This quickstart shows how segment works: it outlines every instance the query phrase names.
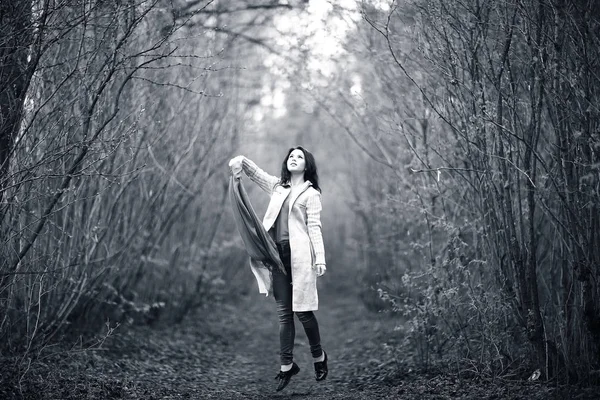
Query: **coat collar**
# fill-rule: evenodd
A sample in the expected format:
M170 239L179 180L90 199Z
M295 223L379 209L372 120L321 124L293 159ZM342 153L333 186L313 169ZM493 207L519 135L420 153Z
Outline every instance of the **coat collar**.
M311 181L310 180L306 180L301 186L302 187L302 191L306 190L308 187L313 185ZM290 189L291 189L291 185L288 183L284 183L286 184L280 184L283 188ZM305 186L307 187L304 187Z

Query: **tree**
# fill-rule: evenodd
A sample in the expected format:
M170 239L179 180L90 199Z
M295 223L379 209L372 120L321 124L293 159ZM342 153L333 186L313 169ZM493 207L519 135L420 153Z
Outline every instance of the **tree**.
M29 86L33 72L39 59L40 43L43 38L46 18L48 14L48 3L44 4L40 14L40 18L36 21L37 29L34 29L32 1L19 1L17 2L3 2L0 6L0 24L3 32L1 40L0 63L0 200L2 200L8 181L8 172L14 141L20 127L27 90Z
M393 1L388 12L367 7L363 15L382 41L371 46L375 49L387 48L388 59L378 57L373 64L380 87L389 87L388 105L402 104L388 111L371 110L378 121L393 120L389 135L369 135L377 141L366 149L395 149L400 137L414 157L409 168L427 177L419 181L400 173L382 179L407 183L422 203L427 235L413 244L428 248L432 267L420 267L430 278L421 289L426 296L416 302L415 316L422 305L429 309L424 328L442 347L449 337L465 339L465 351L471 353L474 339L493 342L498 353L488 352L489 371L502 371L521 347L519 331L525 333L531 348L532 367L540 368L549 376L568 376L572 379L584 379L599 365L597 336L599 296L596 272L598 242L596 208L598 191L590 188L597 183L597 132L595 100L600 82L593 74L598 37L592 33L598 26L596 6L590 3L546 1L512 3L484 1L460 2L416 1L400 5ZM414 110L403 97L405 79L411 82L425 109L420 123L410 126L402 110ZM495 332L464 324L463 320L488 320L491 327L505 317L503 308L490 307L490 296L512 307L514 324L498 325ZM396 305L406 298L409 287L403 285L388 294ZM412 51L406 41L415 40L419 45L419 53ZM384 163L397 170L404 163L395 160ZM451 310L457 317L451 320L442 315ZM592 351L572 352L581 345ZM505 336L506 331L515 332L512 340ZM390 66L397 74L385 73ZM440 300L454 300L441 306ZM488 265L490 275L480 266ZM440 330L442 317L446 326ZM373 221L374 212L366 219Z
M162 318L178 321L220 289L227 268L211 268L242 253L226 234L228 227L222 227L227 180L226 160L233 150L254 92L244 92L244 65L260 40L249 40L280 6L273 2L249 5L244 2L172 2L160 0L130 0L114 2L17 2L2 6L3 49L0 72L15 82L2 87L2 138L10 147L3 150L0 227L4 239L0 248L0 332L7 350L38 352L68 328L94 327L107 321L153 323ZM235 27L241 31L223 33L222 26Z

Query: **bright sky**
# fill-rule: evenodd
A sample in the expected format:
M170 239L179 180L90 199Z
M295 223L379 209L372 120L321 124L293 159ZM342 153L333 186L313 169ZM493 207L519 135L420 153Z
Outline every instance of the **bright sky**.
M274 23L278 33L276 44L278 49L288 49L287 54L291 56L299 56L298 49L302 50L307 58L306 63L311 80L303 85L306 90L316 86L327 86L329 80L339 66L338 60L345 52L342 44L349 32L354 29L361 19L360 6L361 0L311 0L305 10L283 13L275 18ZM285 101L285 91L292 85L287 79L286 68L291 62L275 54L270 54L265 58L264 63L270 70L272 75L264 83L261 102L263 110L256 110L254 117L256 121L262 121L264 109L268 108L271 115L276 118L280 118L286 114ZM358 75L351 77L353 84L349 91L354 95L360 95L362 91L362 83L360 78ZM390 0L368 0L374 5L384 11L389 10Z
M298 49L305 50L307 67L311 74L313 80L306 85L327 85L327 79L336 71L336 60L344 51L341 45L347 34L361 17L356 0L310 0L306 10L295 12L283 13L275 18L274 23L279 33L276 42L277 48L290 50L286 53L291 56L298 56ZM286 114L285 103L285 91L291 84L286 78L285 68L289 65L289 60L282 59L279 55L270 54L265 59L264 63L271 70L273 77L264 83L261 105L270 108L270 112L276 119ZM258 109L254 119L260 121L263 117L263 112ZM342 9L332 14L334 1Z

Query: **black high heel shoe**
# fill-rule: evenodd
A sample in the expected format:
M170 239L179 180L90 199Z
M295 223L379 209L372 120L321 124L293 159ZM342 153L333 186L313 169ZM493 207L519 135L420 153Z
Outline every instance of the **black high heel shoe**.
M315 375L316 380L319 381L326 379L326 378L328 374L327 359L327 355L323 350L324 356L324 360L321 362L316 362L314 363Z
M300 370L298 366L294 361L292 367L289 371L280 371L274 379L279 380L278 385L276 389L276 391L280 391L285 388L288 384L292 376L297 374Z

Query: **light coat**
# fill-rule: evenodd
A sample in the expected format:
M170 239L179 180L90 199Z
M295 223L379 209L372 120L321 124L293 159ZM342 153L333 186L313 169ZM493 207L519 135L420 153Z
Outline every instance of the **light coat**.
M321 228L320 213L322 208L321 203L321 194L313 187L311 181L306 181L289 201L288 229L291 254L292 290L292 311L312 311L318 309L317 277L315 264L325 264L325 255ZM291 187L279 184L280 179L265 172L249 159L245 158L242 163L242 167L247 176L270 195L270 201L263 219L263 225L266 231L270 231L273 227L285 200L291 194ZM267 278L264 274L259 274L252 268L259 284L259 292L267 293L266 288L270 286L263 280Z

